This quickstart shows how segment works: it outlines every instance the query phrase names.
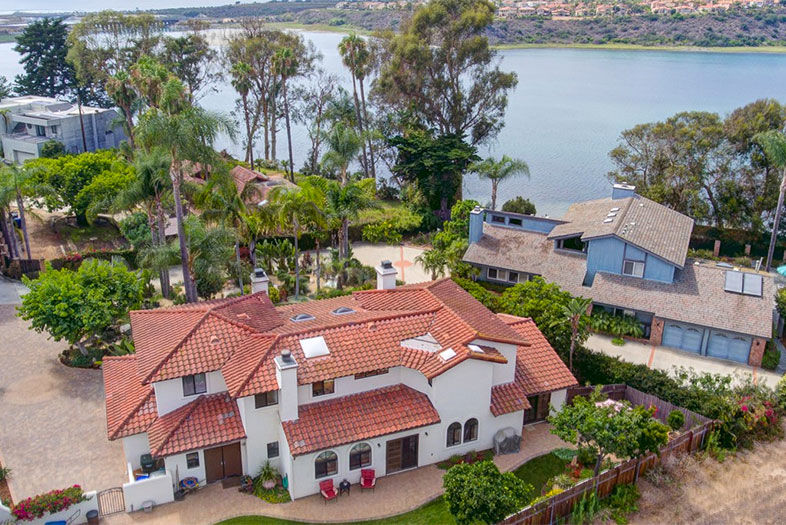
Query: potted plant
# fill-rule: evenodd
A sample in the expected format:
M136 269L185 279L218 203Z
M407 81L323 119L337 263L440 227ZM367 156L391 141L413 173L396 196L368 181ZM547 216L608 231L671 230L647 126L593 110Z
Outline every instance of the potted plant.
M276 484L276 480L278 476L278 473L274 467L270 465L270 461L266 461L265 465L261 468L257 477L261 483L263 488L267 490L270 490L274 488Z

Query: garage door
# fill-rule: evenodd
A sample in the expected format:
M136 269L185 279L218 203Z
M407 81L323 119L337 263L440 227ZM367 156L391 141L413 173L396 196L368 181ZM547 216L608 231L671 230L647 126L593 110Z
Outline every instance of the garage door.
M662 341L662 345L679 349L695 353L700 353L702 341L702 331L698 329L689 326L668 322L664 328Z
M734 334L726 333L712 330L710 337L707 350L708 356L731 360L744 363L748 362L751 344L750 338Z

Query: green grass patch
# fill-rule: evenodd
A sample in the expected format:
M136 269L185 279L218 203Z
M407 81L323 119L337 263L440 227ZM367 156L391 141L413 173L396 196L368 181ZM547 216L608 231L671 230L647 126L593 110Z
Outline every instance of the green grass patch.
M547 481L553 477L564 472L568 461L558 457L553 453L549 453L532 459L514 471L516 476L533 486L535 490L534 494L536 497L540 495Z
M440 497L412 511L389 518L360 522L353 522L352 525L425 525L437 524L451 525L456 523L450 514L446 503ZM285 520L260 516L243 516L223 521L216 525L299 525L304 522Z

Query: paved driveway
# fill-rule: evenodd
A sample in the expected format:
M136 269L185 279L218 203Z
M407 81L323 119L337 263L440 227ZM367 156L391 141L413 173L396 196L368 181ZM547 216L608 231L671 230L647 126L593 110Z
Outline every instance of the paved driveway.
M10 488L15 501L48 490L80 483L87 491L121 485L126 479L121 442L109 442L106 437L103 383L101 371L72 369L60 364L56 355L66 347L63 343L55 343L42 334L28 330L28 323L15 316L15 307L23 287L0 277L0 457L4 465L12 469Z
M774 388L782 375L773 372L730 361L708 357L703 357L693 354L661 346L655 346L627 340L622 347L612 345L610 337L593 333L588 339L585 346L590 349L610 355L617 356L626 361L638 364L644 364L652 368L671 372L676 367L692 368L696 371L735 376L739 382L749 378Z

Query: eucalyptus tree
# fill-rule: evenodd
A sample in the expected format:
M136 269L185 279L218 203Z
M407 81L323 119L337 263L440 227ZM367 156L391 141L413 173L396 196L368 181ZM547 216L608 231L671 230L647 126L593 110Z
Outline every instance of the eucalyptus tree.
M486 179L491 181L492 188L491 195L491 209L496 211L496 204L498 187L501 182L519 176L525 176L529 178L530 172L528 164L522 160L513 159L505 154L499 161L490 157L471 166L470 171L478 174L481 178Z
M307 175L320 173L319 161L324 139L323 130L330 118L330 109L334 103L337 92L336 86L340 83L337 75L328 73L322 68L317 68L314 73L310 76L311 80L307 85L297 87L294 91L294 100L299 102L293 107L293 120L304 125L311 143L309 151L302 171Z
M766 271L770 272L778 232L780 225L786 190L786 135L780 131L771 130L755 135L754 140L760 144L766 155L770 163L782 171L782 178L779 189L779 194L775 212L768 252L766 267Z
M361 94L363 89L363 80L370 59L367 46L362 38L353 33L343 38L340 42L338 47L343 63L349 69L352 79L354 104L356 115L356 121L359 135L363 136L367 118L365 120L361 113L361 103L358 94L358 84L360 84ZM362 147L362 155L361 159L365 175L367 177L371 176L371 171L366 146L365 140ZM362 104L363 110L365 110L365 103Z
M151 236L151 250L162 249L166 244L166 225L168 221L165 205L165 199L171 194L172 184L169 175L171 159L167 151L159 147L155 147L148 150L136 150L134 157L134 165L135 177L132 183L117 194L112 205L113 210L130 210L141 208L146 215ZM158 271L162 295L166 298L170 298L170 281L168 267L171 256L151 256L146 259L152 269Z
M169 153L171 162L169 170L173 193L180 249L181 263L187 302L197 301L197 292L188 262L189 258L187 241L184 228L184 214L181 193L185 164L198 163L203 166L212 166L221 161L213 148L213 144L218 135L223 133L233 138L235 134L234 123L223 114L208 111L190 102L185 88L181 81L171 76L162 84L157 104L151 106L140 116L136 131L137 140L146 148L161 147ZM146 86L155 85L155 78L153 82L141 82ZM154 68L154 75L158 74Z

